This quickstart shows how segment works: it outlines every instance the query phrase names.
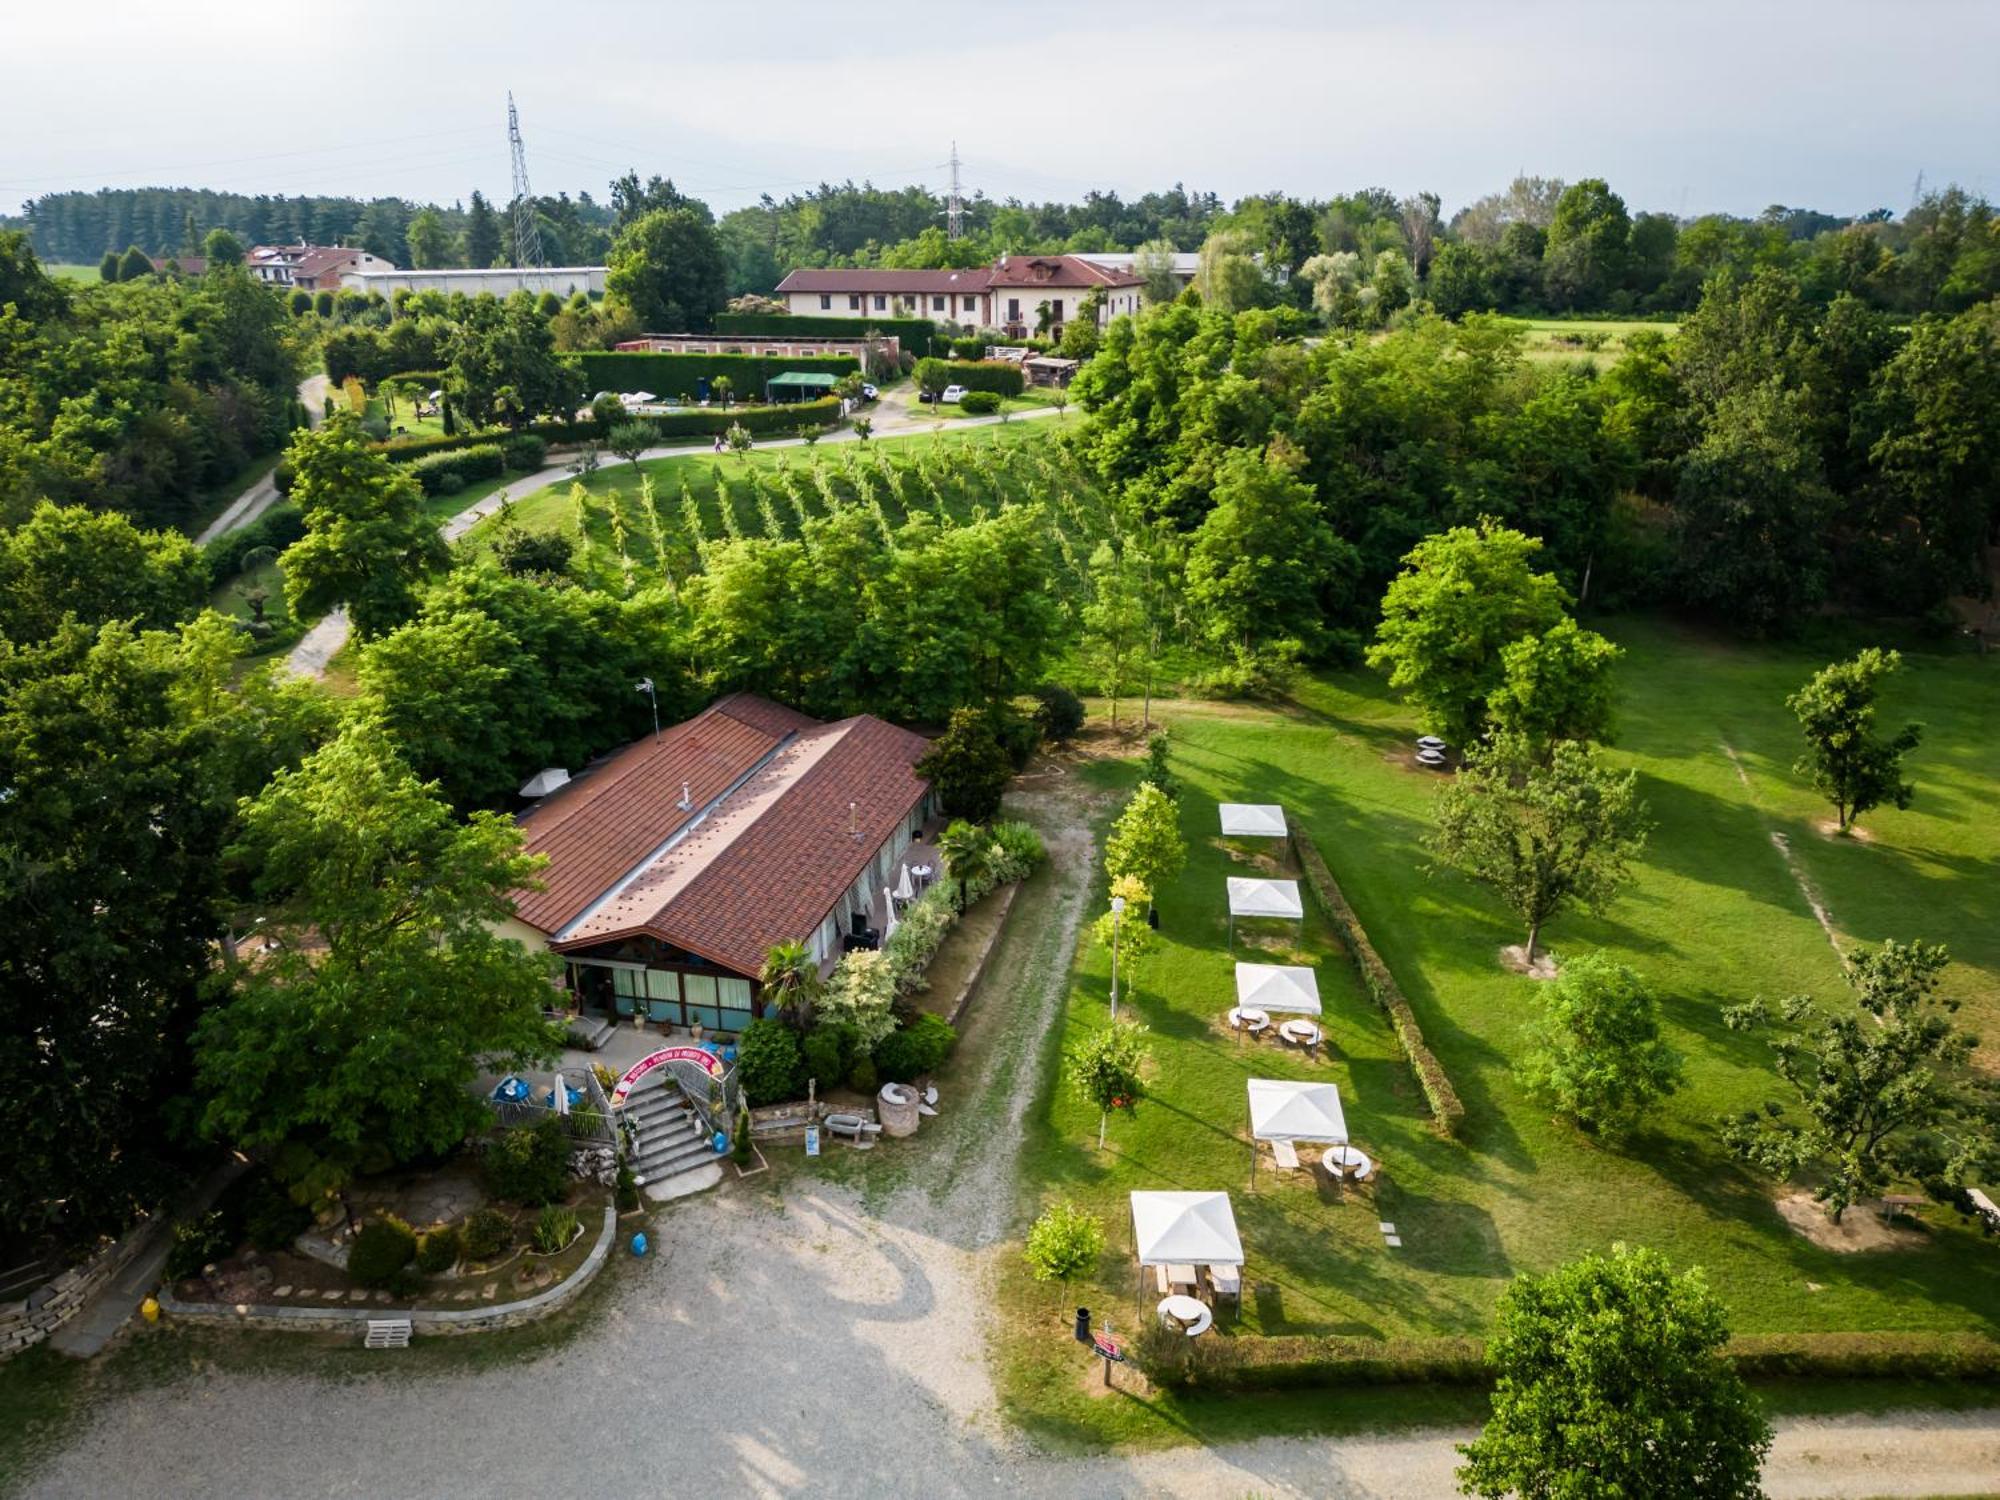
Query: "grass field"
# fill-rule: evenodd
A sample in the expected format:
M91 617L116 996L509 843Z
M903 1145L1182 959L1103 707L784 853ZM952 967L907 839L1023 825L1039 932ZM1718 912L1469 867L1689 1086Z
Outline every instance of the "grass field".
M1527 357L1538 362L1600 358L1608 365L1625 352L1627 338L1641 331L1659 332L1671 337L1677 330L1677 324L1660 322L1584 319L1517 319L1528 329L1525 350Z
M2000 759L1988 728L2000 713L2000 676L1974 656L1916 656L1885 711L1928 721L1931 741L1914 760L1917 804L1867 819L1873 842L1835 843L1813 830L1821 811L1789 774L1796 732L1781 698L1836 650L1725 645L1661 622L1614 622L1626 699L1614 761L1637 768L1657 826L1635 888L1601 920L1564 917L1547 936L1558 952L1605 948L1654 982L1670 1041L1688 1056L1688 1085L1623 1149L1596 1147L1519 1090L1511 1074L1519 1027L1533 1014L1534 983L1501 970L1496 951L1521 935L1489 895L1456 877L1427 875L1421 846L1437 781L1406 760L1415 719L1364 672L1311 680L1286 708L1171 705L1190 868L1161 898L1165 945L1138 968L1135 1009L1151 1028L1158 1073L1135 1118L1114 1120L1108 1152L1094 1151L1096 1114L1055 1081L1032 1120L1026 1158L1028 1205L1068 1194L1104 1215L1109 1246L1097 1284L1069 1300L1102 1306L1127 1335L1137 1328L1127 1191L1140 1187L1229 1189L1249 1256L1240 1332L1392 1336L1481 1332L1507 1279L1621 1240L1656 1245L1680 1265L1703 1265L1741 1332L2000 1329L2000 1254L1948 1210L1927 1210L1919 1248L1858 1254L1822 1251L1787 1227L1774 1209L1775 1185L1740 1171L1715 1140L1715 1116L1765 1097L1770 1078L1766 1043L1724 1029L1719 1007L1757 993L1843 995L1834 953L1769 832L1785 832L1845 938L1920 937L1952 947L1952 990L1989 1034L2000 1019L2000 956L1989 915L2000 907L2000 821L1990 816ZM1380 1015L1360 996L1326 927L1309 921L1303 945L1319 971L1334 1054L1317 1069L1274 1043L1237 1045L1216 1026L1232 995L1222 879L1238 866L1215 839L1217 800L1279 801L1314 838L1406 992L1470 1113L1461 1141L1437 1138ZM1250 1073L1338 1082L1354 1140L1385 1165L1380 1187L1344 1200L1301 1174L1282 1183L1266 1169L1248 1194L1244 1079ZM1095 1401L1077 1386L1060 1344L1020 1325L1002 1346L1010 1409L1037 1429L1087 1440L1166 1441L1218 1405L1157 1394L1144 1403ZM1088 946L1078 955L1064 1041L1103 1024L1108 957ZM1009 1259L1003 1296L1053 1313L1053 1299ZM1089 770L1122 789L1135 777L1129 761ZM1385 1248L1376 1221L1396 1223L1404 1248Z
M100 280L100 269L96 264L88 265L44 263L43 270L52 277L85 284L97 284Z

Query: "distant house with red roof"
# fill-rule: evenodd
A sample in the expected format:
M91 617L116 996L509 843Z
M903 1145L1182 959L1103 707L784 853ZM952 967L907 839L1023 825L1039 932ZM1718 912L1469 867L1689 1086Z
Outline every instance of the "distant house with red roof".
M300 243L283 245L257 245L248 252L245 263L252 274L267 284L292 289L310 291L342 289L342 275L352 272L378 272L395 270L392 262L361 249Z
M545 771L523 790L545 794L518 819L528 852L548 856L541 889L516 892L507 934L530 946L544 946L564 958L571 988L605 1014L642 1015L657 1023L735 1033L762 1011L757 977L767 950L780 942L804 942L825 969L837 959L850 936L883 930L886 892L937 810L932 790L914 768L930 743L922 736L866 714L828 724L751 694L735 694L682 723L622 748L571 780Z
M1099 322L1140 310L1144 280L1128 268L1102 264L1082 255L1005 256L986 267L951 270L812 268L790 271L775 291L794 315L857 318L918 317L956 324L967 330L997 326L1014 338L1043 331L1042 307L1048 307L1047 332L1056 338L1092 289L1105 291Z

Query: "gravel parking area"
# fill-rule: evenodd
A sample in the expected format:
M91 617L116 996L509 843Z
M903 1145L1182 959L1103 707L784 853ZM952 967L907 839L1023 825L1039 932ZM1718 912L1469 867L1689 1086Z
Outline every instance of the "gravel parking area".
M344 1358L329 1376L206 1367L104 1402L27 1490L38 1497L403 1496L633 1494L865 1497L911 1495L1435 1496L1452 1493L1453 1432L1366 1439L1296 1439L1123 1458L1060 1460L1036 1453L998 1423L984 1335L993 1258L1015 1214L1014 1150L1034 1088L1034 1048L1056 1011L1093 854L1072 781L1045 775L1025 801L1052 838L1052 872L1022 896L966 1034L971 1076L912 1146L880 1148L863 1169L836 1153L822 1167L784 1159L773 1172L672 1206L656 1218L657 1257L612 1267L613 1283L577 1337L521 1362L398 1371L396 1354ZM2000 1475L2000 1413L1786 1424L1768 1482L1773 1496L1988 1493Z

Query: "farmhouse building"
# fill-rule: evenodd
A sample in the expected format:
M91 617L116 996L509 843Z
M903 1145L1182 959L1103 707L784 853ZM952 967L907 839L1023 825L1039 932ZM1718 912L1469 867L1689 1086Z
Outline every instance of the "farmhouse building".
M493 296L503 298L523 289L536 296L548 291L566 299L578 292L600 296L605 290L607 270L606 266L400 270L383 261L351 269L339 279L347 289L389 297L400 291Z
M302 244L262 245L251 248L246 257L246 267L265 284L305 291L340 290L345 275L351 272L393 271L393 263L360 248Z
M776 290L793 315L869 318L916 317L955 324L967 330L997 326L1015 338L1042 332L1056 338L1090 291L1101 288L1107 297L1099 312L1100 323L1140 309L1143 280L1129 270L1110 267L1077 255L1004 256L989 267L956 270L798 269L788 274Z
M854 358L860 368L867 369L872 358L894 364L900 352L900 341L896 335L882 335L873 339L829 337L780 337L761 334L647 334L615 344L616 352L758 356L768 358L841 357Z
M929 746L923 737L866 714L827 724L752 694L735 694L686 721L619 750L574 779L544 771L522 791L545 794L519 820L527 851L548 856L540 890L514 892L515 915L501 930L518 941L558 953L583 1004L610 1014L733 1034L763 1012L757 977L770 947L800 941L828 971L850 942L871 943L886 926L885 906L900 866L923 853L919 840L936 811L932 790L913 768Z

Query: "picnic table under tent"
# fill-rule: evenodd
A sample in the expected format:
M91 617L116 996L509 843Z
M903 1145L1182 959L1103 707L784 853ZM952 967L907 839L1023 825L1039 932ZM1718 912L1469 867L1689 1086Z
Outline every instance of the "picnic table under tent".
M830 394L837 381L835 375L819 372L788 371L766 381L766 401L771 404L781 404L805 402Z
M1245 1259L1228 1194L1221 1191L1134 1191L1129 1194L1141 1286L1146 1268L1174 1266L1224 1268L1228 1276L1217 1283L1240 1296L1240 1271Z
M1227 878L1229 910L1229 938L1233 946L1234 926L1237 918L1276 918L1303 922L1304 911L1298 883L1293 880L1232 877Z
M1221 827L1224 837L1288 837L1288 828L1283 807L1275 804L1225 803L1219 804Z
M1281 1166L1297 1167L1295 1144L1300 1141L1336 1146L1347 1145L1348 1135L1338 1088L1334 1084L1255 1078L1246 1081L1252 1134L1250 1179L1254 1188L1257 1141L1270 1141Z

